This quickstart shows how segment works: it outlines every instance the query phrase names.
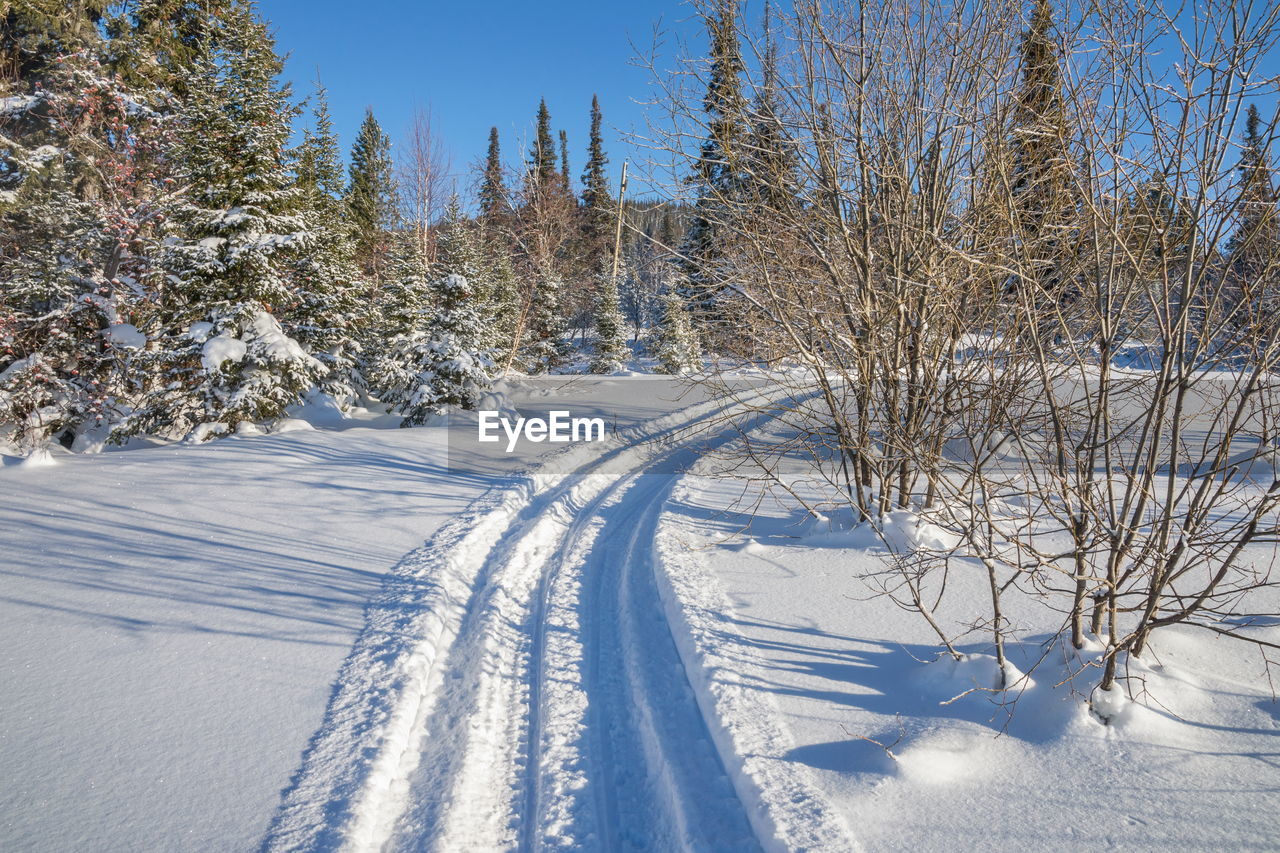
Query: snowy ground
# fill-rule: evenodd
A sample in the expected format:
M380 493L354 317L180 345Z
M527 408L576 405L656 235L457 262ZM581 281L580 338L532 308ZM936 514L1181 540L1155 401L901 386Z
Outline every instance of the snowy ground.
M1120 725L1104 730L1046 681L1027 691L1005 735L1001 713L980 694L945 705L969 674L920 663L934 648L914 616L866 596L855 576L876 562L869 541L817 533L786 507L765 502L747 532L742 481L671 473L711 465L705 449L733 438L706 399L674 400L640 378L615 380L605 401L624 437L604 447L546 448L529 473L515 473L473 448L446 456L443 428L374 429L385 421L57 460L55 467L0 469L0 681L0 850L799 850L1175 848L1240 849L1275 846L1280 789L1280 717L1257 659L1200 637L1167 636L1147 680L1166 708L1139 707ZM575 397L571 388L513 388L521 407ZM1013 654L1032 654L1044 614L1015 613L1027 639Z
M54 467L0 469L0 684L0 850L244 850L256 846L312 732L321 722L334 674L363 623L364 604L378 592L384 575L488 484L447 476L438 431L353 429L346 431L308 431L79 457L62 456Z
M690 652L720 713L745 731L740 741L766 745L752 752L764 791L776 790L769 779L785 771L809 777L821 800L855 829L856 843L868 850L1029 850L1132 849L1256 850L1280 847L1280 708L1258 651L1203 631L1173 629L1156 636L1154 664L1132 670L1148 692L1109 728L1089 716L1081 697L1096 680L1096 669L1073 684L1055 684L1067 671L1056 648L1009 714L981 692L950 701L983 680L984 658L958 666L937 657L937 638L919 616L905 612L855 578L883 568L870 537L857 531L824 533L798 512L747 491L734 479L691 476L680 484L664 518L665 569L687 620ZM1026 671L1044 654L1044 640L1062 621L1024 600L1008 617L1021 629L1009 656ZM981 613L985 576L954 577L942 617L948 629L958 632L960 612ZM773 713L786 736L775 745L759 740L754 721ZM1280 641L1280 619L1256 632L1271 642ZM1269 564L1276 554L1269 545L1255 549L1249 558ZM961 650L989 654L990 646L977 638ZM709 459L702 464L708 473L721 465Z

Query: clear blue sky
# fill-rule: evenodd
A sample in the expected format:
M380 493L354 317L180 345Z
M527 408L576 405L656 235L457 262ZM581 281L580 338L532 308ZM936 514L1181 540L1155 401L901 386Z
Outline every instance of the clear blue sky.
M571 173L576 179L584 164L592 93L598 93L604 115L606 149L615 178L628 151L619 133L642 125L643 108L633 101L646 98L649 73L631 64L634 54L629 38L645 50L652 43L655 24L660 22L669 35L700 38L698 23L688 20L690 9L677 1L615 2L608 0L564 0L552 3L527 0L473 0L469 3L437 0L259 0L260 13L270 22L280 52L288 55L286 74L298 96L310 93L317 70L329 91L332 113L346 153L369 105L394 142L400 141L416 104L430 107L466 190L471 165L485 154L489 127L498 126L505 160L514 165L524 157L539 99L546 97L554 127L568 131Z

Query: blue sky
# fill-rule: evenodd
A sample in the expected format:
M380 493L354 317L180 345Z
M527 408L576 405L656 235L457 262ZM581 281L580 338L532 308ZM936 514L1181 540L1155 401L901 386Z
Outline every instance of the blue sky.
M628 151L619 134L642 123L643 108L632 101L646 98L649 73L630 64L635 53L629 39L647 49L659 21L670 34L698 37L699 25L687 19L691 10L675 0L650 0L644 3L579 0L545 3L511 0L474 0L470 3L392 0L259 0L261 15L271 22L279 51L288 54L286 74L298 95L310 93L317 69L327 89L345 152L353 140L368 104L395 142L402 137L416 104L430 107L465 187L471 165L484 155L489 127L498 126L505 160L515 164L525 153L539 99L546 97L555 128L568 131L571 173L577 178L583 168L592 93L599 94L606 125L605 140L615 178Z

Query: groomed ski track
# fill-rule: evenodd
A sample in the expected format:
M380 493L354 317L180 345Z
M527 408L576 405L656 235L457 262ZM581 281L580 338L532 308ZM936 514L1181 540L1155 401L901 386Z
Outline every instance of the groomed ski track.
M701 445L737 434L719 421L721 406L703 404L635 428L611 451L579 460L568 450L535 471L485 496L397 566L338 677L323 726L317 731L262 845L263 851L308 850L387 851L597 850L602 851L750 851L851 849L838 833L819 826L802 845L779 835L768 795L744 775L710 698L693 690L655 579L655 539L662 508L676 479L654 469L675 470L697 460Z

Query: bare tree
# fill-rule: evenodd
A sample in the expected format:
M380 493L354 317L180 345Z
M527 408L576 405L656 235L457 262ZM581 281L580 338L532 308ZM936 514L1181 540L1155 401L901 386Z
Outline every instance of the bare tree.
M1279 326L1269 299L1254 298L1227 274L1219 252L1258 200L1235 185L1240 120L1248 103L1280 87L1263 69L1280 36L1274 2L1211 0L1195 8L1108 2L1058 9L1048 2L893 0L876 5L812 0L772 18L768 38L737 19L737 36L750 60L740 73L757 106L742 116L747 130L719 148L717 167L738 176L693 197L719 240L702 272L731 307L738 354L767 365L809 403L777 413L800 437L797 443L743 437L750 463L796 499L850 508L856 519L880 531L893 513L909 512L947 531L957 546L898 550L881 588L930 621L947 650L957 653L948 631L931 614L955 557L976 560L985 570L990 605L965 623L988 632L1003 673L1008 632L1003 597L1029 594L1063 617L1059 640L1079 651L1092 633L1100 644L1098 688L1111 690L1127 655L1143 655L1152 631L1181 623L1265 644L1236 627L1271 577L1249 547L1276 543L1280 476L1275 474ZM673 73L656 74L659 96L648 141L677 174L694 172L724 118L701 111L712 65L687 55ZM775 461L783 454L801 455L815 473L806 492ZM1259 282L1275 280L1280 247L1250 257ZM697 6L709 26L725 20L722 1Z
M434 120L430 107L419 107L414 110L404 143L400 148L397 163L402 211L405 220L412 228L417 247L428 263L434 263L436 255L433 225L442 216L454 187L451 158L442 138L433 128Z

